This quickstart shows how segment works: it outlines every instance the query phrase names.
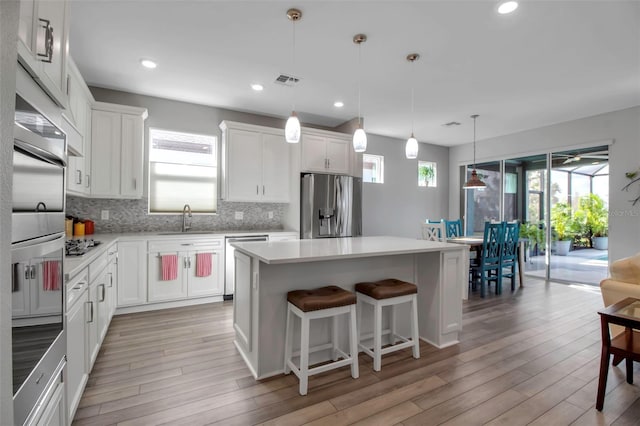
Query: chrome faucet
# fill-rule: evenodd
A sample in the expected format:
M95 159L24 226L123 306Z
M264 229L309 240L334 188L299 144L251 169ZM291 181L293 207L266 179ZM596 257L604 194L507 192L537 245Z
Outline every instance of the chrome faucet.
M190 207L189 204L185 204L183 208L183 217L182 232L186 232L191 228L192 212ZM190 219L188 225L187 222L187 217Z

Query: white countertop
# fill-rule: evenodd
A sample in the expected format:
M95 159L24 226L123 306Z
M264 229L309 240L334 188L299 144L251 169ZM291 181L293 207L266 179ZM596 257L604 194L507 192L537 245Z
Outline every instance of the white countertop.
M241 242L232 244L237 250L268 264L297 263L340 259L421 253L436 251L463 250L469 250L465 245L436 242L416 239L384 236L370 237L333 238L267 242Z

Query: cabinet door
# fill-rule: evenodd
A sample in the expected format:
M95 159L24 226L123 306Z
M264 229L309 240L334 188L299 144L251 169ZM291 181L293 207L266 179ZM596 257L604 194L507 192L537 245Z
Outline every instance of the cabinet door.
M92 113L90 100L84 97L84 106L86 115L84 133L84 165L83 188L79 191L85 195L91 195L91 169L92 137L92 121L90 118ZM81 157L78 161L82 161Z
M154 252L150 252L148 258L148 298L149 302L154 302L174 300L179 300L187 297L187 270L189 257L186 253ZM175 279L164 280L162 276L162 255L167 255L169 254L177 254L178 258L177 269L177 274Z
M146 241L124 241L118 243L117 284L117 307L145 304L147 301L147 266Z
M290 168L290 144L284 142L282 136L265 133L262 136L262 201L267 202L278 202L285 203L289 202L290 180L289 172Z
M67 162L67 189L68 193L85 195L86 176L85 173L85 158L81 157L69 156Z
M95 282L96 300L97 339L100 345L105 336L109 325L110 317L109 308L110 310L110 305L107 287L107 268L105 268L99 275Z
M211 274L207 276L198 276L197 271L197 252L193 253L189 253L189 268L187 269L188 279L188 297L194 297L220 295L224 293L224 255L223 250L203 250L202 253L212 253L211 260Z
M95 110L92 111L91 148L91 169L92 173L91 194L104 197L118 197L120 193L121 130L121 114L113 112Z
M120 188L120 194L124 197L140 198L142 196L143 182L143 151L144 133L142 117L129 114L122 114L121 121L121 149L120 170L121 175Z
M328 138L326 140L326 148L328 163L328 168L332 173L347 174L349 173L350 163L350 145L349 141L340 139Z
M35 0L21 0L20 3L18 36L19 40L29 51L30 57L33 47L34 33L35 5Z
M87 358L87 338L86 305L88 298L86 283L82 288L82 294L67 313L67 322L66 326L67 340L67 410L68 418L72 419L80 400L88 377Z
M65 107L67 103L66 94L67 75L66 70L66 65L68 46L67 38L68 36L68 21L67 0L42 0L37 3L37 19L36 23L39 29L36 33L36 52L43 52L47 35L46 31L40 28L44 27L48 24L52 30L53 44L53 53L49 62L45 61L42 62L42 70L39 77L47 92L49 92L59 105Z
M302 171L308 171L327 172L326 138L314 135L302 134Z
M100 348L100 341L98 338L98 294L97 283L94 282L89 288L89 298L86 305L87 313L87 342L88 364L88 371L90 372L95 361Z
M108 266L106 283L107 289L108 310L109 314L110 321L116 309L116 307L117 272L117 249L115 249L115 256L111 260Z
M258 201L261 199L263 190L262 185L262 142L261 133L236 129L230 129L226 143L228 152L227 165L227 201Z

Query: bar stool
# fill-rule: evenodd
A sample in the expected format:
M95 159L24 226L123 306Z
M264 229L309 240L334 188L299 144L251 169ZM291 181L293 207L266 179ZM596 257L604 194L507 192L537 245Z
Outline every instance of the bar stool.
M299 379L299 392L302 396L307 394L309 376L351 364L351 375L354 379L359 377L356 326L356 294L335 286L329 286L311 290L300 290L292 291L287 294L288 307L285 344L284 373L289 374L292 370ZM331 318L331 343L310 347L310 319ZM338 348L338 327L337 316L349 313L349 332L350 356ZM309 354L316 351L331 349L333 362L328 363L317 367L309 368ZM301 319L301 340L300 351L293 353L293 314ZM300 355L300 367L296 366L292 357ZM338 360L340 355L343 360Z
M382 355L409 347L413 348L413 357L417 359L420 357L417 308L417 287L413 284L395 279L386 279L376 282L364 282L356 284L355 288L357 297L358 333L359 348L373 358L373 369L380 372ZM373 349L360 343L360 331L362 327L362 312L364 303L372 305L374 310ZM409 302L411 307L411 339L397 334L396 329L396 305ZM391 306L390 328L382 331L382 309L386 306ZM390 334L390 346L382 349L382 335ZM396 339L403 343L396 344Z

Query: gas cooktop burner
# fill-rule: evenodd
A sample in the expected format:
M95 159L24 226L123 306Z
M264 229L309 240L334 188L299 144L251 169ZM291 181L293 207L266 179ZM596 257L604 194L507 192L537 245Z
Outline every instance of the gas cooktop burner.
M74 239L72 240L67 240L65 244L65 252L67 256L81 256L88 252L94 247L100 244L102 242L91 239Z

